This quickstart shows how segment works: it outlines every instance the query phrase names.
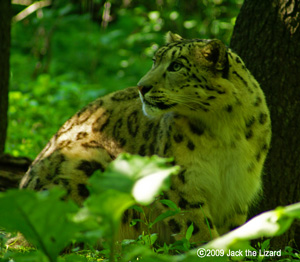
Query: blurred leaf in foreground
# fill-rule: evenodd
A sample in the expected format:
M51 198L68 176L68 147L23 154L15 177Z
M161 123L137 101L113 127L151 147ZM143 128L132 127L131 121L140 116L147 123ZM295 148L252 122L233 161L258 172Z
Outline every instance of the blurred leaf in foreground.
M179 167L170 165L171 159L164 159L156 156L148 157L143 157L135 155L125 154L120 154L107 168L104 173L97 172L88 180L88 185L91 195L84 203L84 207L75 219L79 219L82 214L81 221L98 221L102 231L102 236L111 243L111 257L113 256L114 240L119 230L120 225L123 213L129 208L136 204L147 205L154 201L156 196L164 190L168 189L168 177L180 169ZM94 234L95 228L91 228L87 234Z
M168 189L170 184L169 179L170 175L175 174L179 171L179 166L171 166L172 159L161 158L157 156L143 157L136 155L132 155L124 153L118 156L118 158L109 165L104 173L95 173L89 181L90 186L89 186L91 193L95 192L100 193L109 189L114 189L126 193L132 194L136 202L143 205L147 205L154 201L155 197L164 190Z
M60 252L69 244L72 238L78 230L78 226L69 219L70 214L77 212L78 208L73 202L69 202L61 201L61 197L64 195L64 191L57 189L52 189L52 190L40 192L36 192L27 190L13 190L0 194L0 208L1 212L0 217L0 226L5 228L8 231L18 231L22 233L27 240L45 254L51 262L55 261Z

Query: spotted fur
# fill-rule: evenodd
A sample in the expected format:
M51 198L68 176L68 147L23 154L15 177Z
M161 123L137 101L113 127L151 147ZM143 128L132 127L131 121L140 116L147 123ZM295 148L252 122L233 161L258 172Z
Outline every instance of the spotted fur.
M43 190L58 185L65 187L70 197L80 204L89 194L85 186L87 179L98 169L102 170L122 152L144 155L156 154L163 157L174 157L174 164L181 165L181 172L172 178L171 188L164 197L173 201L185 212L159 223L154 230L158 232L160 241L171 242L184 236L188 227L193 223L194 229L192 240L198 243L209 240L245 222L247 211L261 190L261 175L264 161L270 145L271 129L270 117L263 93L258 84L239 57L218 40L184 39L170 32L167 37L168 42L156 52L152 69L139 81L138 86L119 91L98 99L80 111L64 124L36 159L21 182L21 189L26 187L38 190ZM139 213L133 210L127 210L124 215L119 238L134 238L142 233L143 227L139 223L133 227L128 227L132 218L139 218ZM167 210L167 206L155 202L152 214L146 214L153 217Z

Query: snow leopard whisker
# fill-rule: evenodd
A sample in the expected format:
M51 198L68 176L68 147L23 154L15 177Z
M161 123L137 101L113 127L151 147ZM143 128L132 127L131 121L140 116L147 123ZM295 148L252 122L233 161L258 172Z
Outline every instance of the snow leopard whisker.
M198 99L191 95L174 95L169 97L169 100L174 101L178 102L176 103L187 105L186 103L189 103L189 105L192 108L193 108L190 104L194 104L202 106L209 106L209 103L205 102L202 101ZM196 109L195 107L194 109Z

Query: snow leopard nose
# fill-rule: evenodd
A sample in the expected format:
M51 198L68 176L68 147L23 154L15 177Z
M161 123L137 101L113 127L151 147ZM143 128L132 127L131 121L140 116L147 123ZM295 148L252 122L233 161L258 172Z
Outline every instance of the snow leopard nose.
M151 90L153 86L152 85L146 86L147 85L143 86L145 85L139 85L138 83L138 88L142 96L146 96L144 95Z

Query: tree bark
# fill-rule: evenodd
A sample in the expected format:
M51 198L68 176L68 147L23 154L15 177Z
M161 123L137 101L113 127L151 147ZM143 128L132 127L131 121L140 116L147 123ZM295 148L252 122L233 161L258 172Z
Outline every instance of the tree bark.
M3 192L9 189L15 188L19 188L19 183L22 178L29 167L32 161L29 158L25 157L14 157L10 155L6 154L4 154L0 156L0 192Z
M245 0L236 22L230 45L242 58L249 69L257 79L265 93L271 114L272 124L272 143L266 164L263 178L264 190L262 200L252 215L281 206L286 205L300 201L300 102L300 0ZM300 222L293 225L290 231L280 237L272 239L272 247L282 248L286 245L300 244Z
M8 100L9 76L9 69L10 39L11 17L11 0L0 0L0 18L1 16L0 25L0 155L4 152L6 136L7 128L7 122Z

